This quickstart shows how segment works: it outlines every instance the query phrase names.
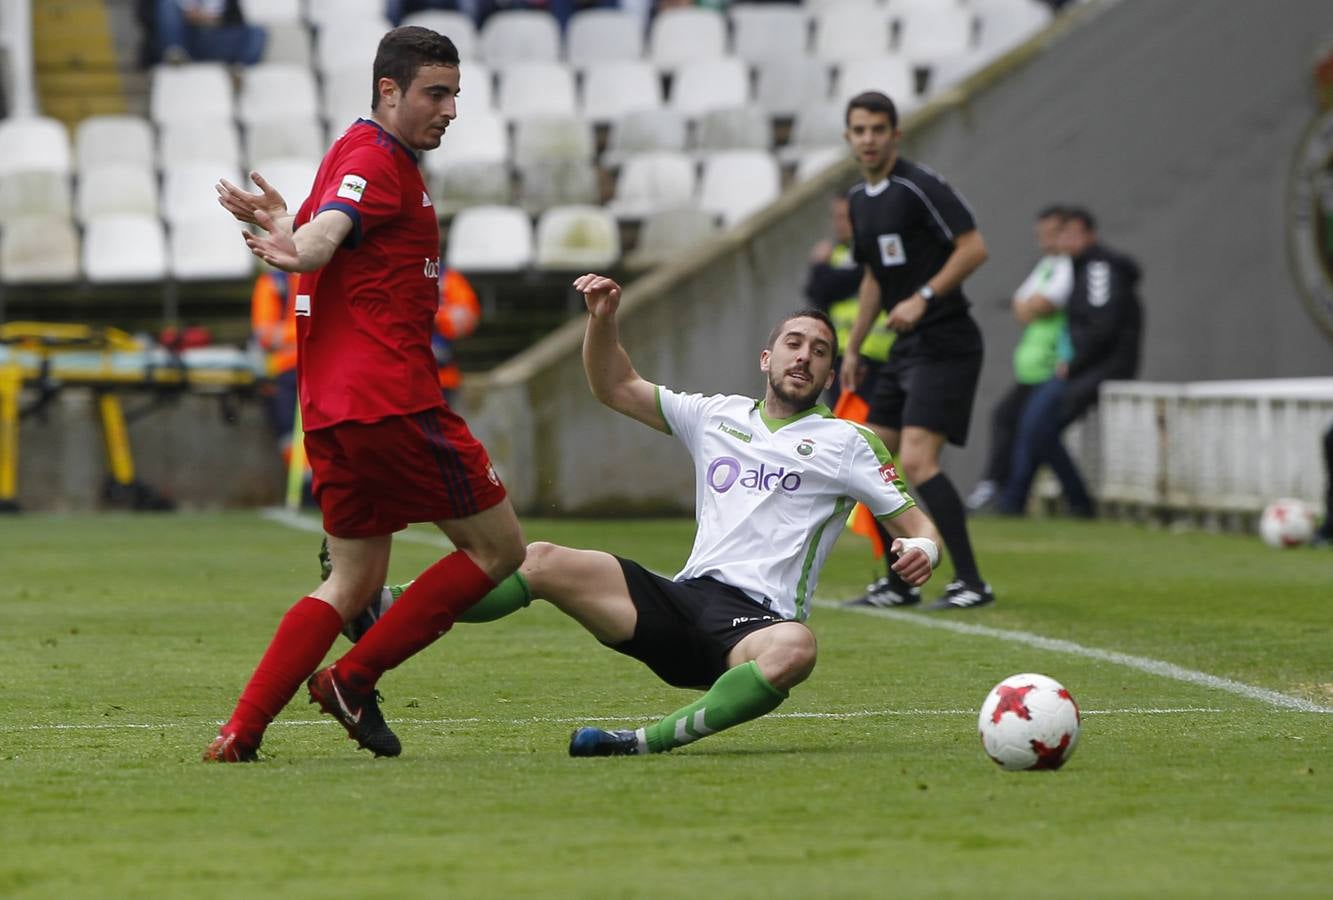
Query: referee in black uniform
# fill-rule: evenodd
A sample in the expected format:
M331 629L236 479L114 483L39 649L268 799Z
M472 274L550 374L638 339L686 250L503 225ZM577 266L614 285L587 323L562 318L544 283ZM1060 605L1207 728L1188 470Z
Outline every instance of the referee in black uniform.
M846 138L860 166L864 180L849 191L854 253L865 270L860 284L857 320L844 351L841 378L843 390L854 390L860 347L881 308L888 312L888 326L899 334L870 398L868 424L894 454L915 491L936 522L954 566L955 578L931 609L963 609L992 603L995 595L978 570L968 534L964 507L956 488L940 468L939 459L945 441L962 446L966 441L973 402L982 364L983 340L961 289L962 282L987 259L987 250L971 211L963 198L934 171L900 157L897 110L888 95L870 90L850 99L846 113ZM880 606L909 606L920 601L920 592L890 572L855 603Z

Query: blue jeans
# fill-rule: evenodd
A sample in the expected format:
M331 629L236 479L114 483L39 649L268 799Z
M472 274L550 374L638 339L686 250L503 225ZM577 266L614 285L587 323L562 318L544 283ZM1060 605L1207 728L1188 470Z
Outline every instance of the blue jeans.
M176 0L158 0L156 22L157 58L161 59L167 49L173 47L183 49L193 61L213 61L237 64L253 65L261 59L267 40L266 30L258 26L243 24L212 27L199 27L189 24Z
M1044 464L1050 465L1060 483L1070 511L1076 515L1091 516L1094 511L1093 503L1081 474L1061 441L1061 434L1069 422L1065 420L1063 412L1068 385L1064 379L1054 378L1034 388L1023 409L1014 443L1010 475L998 505L1002 514L1021 515L1025 512L1032 483L1040 466Z

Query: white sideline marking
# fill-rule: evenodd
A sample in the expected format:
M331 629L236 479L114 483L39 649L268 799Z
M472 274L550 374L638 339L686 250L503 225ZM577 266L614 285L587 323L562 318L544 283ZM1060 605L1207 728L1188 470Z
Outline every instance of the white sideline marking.
M320 518L305 516L280 507L261 510L259 514L261 518L279 525L299 530L322 535L325 533ZM394 540L425 545L452 550L455 546L442 534L433 535L410 530L394 533Z
M804 712L770 713L765 719L805 719L848 720L872 718L977 715L977 709L906 709L860 710L837 712ZM0 733L24 731L127 730L148 730L202 727L198 721L153 723L43 723L23 725L0 725ZM662 713L647 713L638 716L526 717L498 721L513 726L540 724L574 725L601 722L611 723L650 721L661 718ZM1130 707L1079 711L1086 716L1126 714L1141 715L1214 714L1234 714L1242 711L1215 707L1190 707L1156 708ZM397 725L435 726L446 725L465 725L497 720L474 717L450 718L390 718L385 721ZM304 727L339 724L330 717L310 720L276 720L269 726ZM206 723L215 726L224 722Z
M1164 661L1086 646L1070 641L1046 637L1028 632L1003 629L961 622L920 613L865 607L845 607L836 602L815 601L813 605L887 618L920 626L974 636L988 637L1038 648L1118 664L1150 674L1230 693L1280 708L1323 714L1333 713L1333 708L1297 697L1180 666Z

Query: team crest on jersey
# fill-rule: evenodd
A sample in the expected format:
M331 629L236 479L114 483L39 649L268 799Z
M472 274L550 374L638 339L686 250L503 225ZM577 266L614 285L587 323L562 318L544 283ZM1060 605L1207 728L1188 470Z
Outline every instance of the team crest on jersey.
M808 458L814 454L814 441L808 438L804 438L798 443L795 449L796 454L803 458Z
M886 483L892 483L898 480L898 474L893 463L889 462L881 466L878 470L882 480Z
M366 179L353 174L346 174L342 180L338 190L336 196L352 200L354 202L359 203L363 196L367 183Z
M907 261L904 245L899 234L880 234L877 239L883 265L887 267L904 265Z

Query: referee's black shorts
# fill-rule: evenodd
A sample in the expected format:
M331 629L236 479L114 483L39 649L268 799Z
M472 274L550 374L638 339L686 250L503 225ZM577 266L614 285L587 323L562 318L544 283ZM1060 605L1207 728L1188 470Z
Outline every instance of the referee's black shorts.
M906 427L918 427L945 435L949 443L961 446L966 444L983 357L980 331L970 316L960 316L899 337L894 344L888 360L881 368L874 392L869 399L868 423L896 430Z
M620 644L607 644L613 649L643 662L666 683L676 687L705 689L728 669L727 657L734 646L750 633L786 620L774 611L753 600L742 591L709 577L703 577L674 582L649 571L634 561L617 557L624 573L630 596L637 610L637 622L633 638Z

